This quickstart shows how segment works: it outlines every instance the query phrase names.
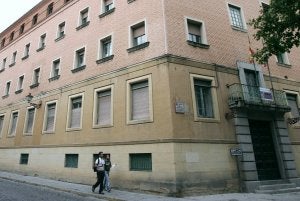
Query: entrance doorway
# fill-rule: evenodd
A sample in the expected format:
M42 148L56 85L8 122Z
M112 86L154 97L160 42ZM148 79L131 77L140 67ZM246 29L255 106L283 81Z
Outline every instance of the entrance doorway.
M278 163L274 147L274 144L271 129L271 125L269 121L268 121L249 120L249 124L251 136L253 147L255 158L257 171L259 180L274 180L281 179L280 173L279 170Z

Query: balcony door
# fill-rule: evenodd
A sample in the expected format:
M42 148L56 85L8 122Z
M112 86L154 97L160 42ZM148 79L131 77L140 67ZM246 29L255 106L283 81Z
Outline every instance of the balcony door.
M258 72L251 70L245 69L246 86L244 86L245 88L245 97L247 101L254 102L259 102L260 100L260 94L259 89L260 85L259 83Z

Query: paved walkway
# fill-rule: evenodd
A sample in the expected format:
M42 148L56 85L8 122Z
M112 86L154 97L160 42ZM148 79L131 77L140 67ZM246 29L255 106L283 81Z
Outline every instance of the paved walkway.
M300 192L296 193L276 194L272 195L266 194L240 193L222 194L203 196L198 196L181 198L177 198L167 197L150 194L138 193L112 189L110 193L105 193L104 195L100 195L91 191L91 186L80 184L71 183L53 180L38 177L28 176L21 175L7 172L0 172L0 178L26 183L34 185L42 186L54 189L77 194L84 196L93 196L104 200L119 201L300 201Z

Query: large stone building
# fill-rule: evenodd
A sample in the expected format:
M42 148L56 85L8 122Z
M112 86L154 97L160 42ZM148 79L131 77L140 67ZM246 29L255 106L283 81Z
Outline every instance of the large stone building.
M204 193L242 190L252 192L271 179L276 183L287 183L300 186L300 123L288 124L288 120L299 117L300 95L300 50L296 49L270 58L268 67L249 62L249 46L254 49L261 47L261 43L253 39L254 30L247 24L248 20L256 17L263 6L267 6L268 1L214 0L65 0L43 0L0 34L0 169L15 172L89 184L95 183L95 176L91 167L96 153L102 151L110 155L114 166L110 176L115 187L154 191L174 195L195 191Z

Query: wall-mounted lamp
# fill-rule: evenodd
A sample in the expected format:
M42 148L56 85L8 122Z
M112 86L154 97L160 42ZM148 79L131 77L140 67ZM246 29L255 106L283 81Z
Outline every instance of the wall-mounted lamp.
M33 97L30 92L26 97L26 101L32 106L37 109L39 109L41 107L42 103L41 99L37 104L35 103L31 103L31 102L33 98Z

